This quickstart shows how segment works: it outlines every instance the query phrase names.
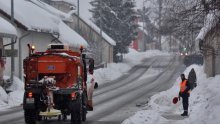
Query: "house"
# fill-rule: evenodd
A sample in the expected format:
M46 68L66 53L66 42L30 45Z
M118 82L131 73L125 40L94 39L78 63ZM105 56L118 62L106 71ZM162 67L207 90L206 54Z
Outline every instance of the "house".
M116 44L115 41L104 32L96 25L90 20L91 16L91 14L88 9L90 5L88 1L89 0L83 0L85 1L80 1L80 10L79 23L79 27L78 24L78 17L74 12L72 15L72 22L66 22L69 26L80 34L83 38L87 40L89 45L88 50L89 54L90 52L91 57L95 58L95 63L97 64L108 63L112 63L113 61L113 48ZM51 5L64 12L68 13L72 12L72 6L74 6L77 4L72 1L68 0L43 0L47 3Z
M4 85L3 84L3 72L5 69L5 57L3 57L3 52L4 48L3 43L4 45L3 41L3 38L9 38L11 40L15 41L16 37L17 37L17 33L16 29L12 24L8 22L4 19L0 17L0 86Z
M146 51L147 38L147 36L148 38L147 33L145 29L142 28L144 27L139 27L138 30L138 35L136 39L131 42L130 47L136 50L141 52Z
M97 64L102 63L112 63L113 61L113 48L116 44L108 35L103 32L100 35L100 30L94 23L89 20L86 19L82 17L80 17L79 20L79 29L78 33L85 39L87 40L89 45L88 50L91 54L92 57L95 58ZM67 23L72 29L77 30L78 30L78 26L77 23L68 23L67 21ZM73 22L77 22L78 16L74 15L73 16Z
M200 31L199 35L197 36L196 41L197 48L200 48L201 53L203 54L204 60L204 70L208 77L212 77L220 74L220 65L219 67L220 59L220 26L219 19L220 15L219 12L210 12L207 16L205 20L204 26Z
M14 9L15 23L13 24L16 29L18 33L17 37L17 41L15 45L15 49L19 50L19 54L17 58L15 58L15 67L17 67L15 70L15 75L20 77L22 80L23 68L23 59L28 56L28 52L27 44L36 45L36 51L45 51L50 43L54 43L55 42L69 44L71 49L78 50L81 45L87 47L88 45L85 39L83 38L73 30L62 21L68 21L68 15L40 1L36 0L28 0L30 1L22 0L17 0L13 3L15 3ZM11 3L10 1L0 0L0 17L1 17L9 21L11 17L10 18ZM5 74L8 75L11 73L10 70L11 65L10 64L10 58L7 59ZM6 39L3 43L7 43ZM10 47L7 48L10 49Z

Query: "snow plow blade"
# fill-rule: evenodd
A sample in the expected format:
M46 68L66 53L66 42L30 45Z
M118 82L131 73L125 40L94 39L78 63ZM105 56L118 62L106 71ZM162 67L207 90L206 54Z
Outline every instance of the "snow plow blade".
M48 110L44 112L40 112L39 116L40 114L40 116L49 117L58 116L62 114L60 110L52 109L50 111L47 109Z

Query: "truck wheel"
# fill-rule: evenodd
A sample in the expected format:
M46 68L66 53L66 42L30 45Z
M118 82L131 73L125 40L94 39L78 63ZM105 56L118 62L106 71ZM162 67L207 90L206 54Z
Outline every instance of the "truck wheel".
M86 120L87 110L87 102L86 104L87 98L85 92L82 96L82 106L81 104L82 108L81 110L82 112L82 117L81 117L83 122L87 121Z
M82 117L82 121L85 122L86 120L86 116L87 112L86 107L84 104L82 107L82 115L81 113Z
M79 112L71 112L71 124L82 124L81 116Z
M29 109L25 109L24 111L24 115L25 123L28 124L36 124L36 114L35 110Z

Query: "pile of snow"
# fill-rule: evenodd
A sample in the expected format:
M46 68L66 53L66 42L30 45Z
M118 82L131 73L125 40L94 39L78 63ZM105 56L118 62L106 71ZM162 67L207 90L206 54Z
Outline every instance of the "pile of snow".
M6 109L12 107L21 105L23 102L24 87L24 83L19 79L20 78L14 77L14 83L6 90L11 91L13 91L7 94L4 89L0 86L0 110ZM6 80L10 78L9 76L4 76L4 80Z
M156 56L166 56L171 54L163 52L162 52L158 50L151 50L144 52L137 52L137 51L133 49L129 49L129 53L125 55L124 54L124 59L122 63L111 63L107 65L107 68L104 68L98 69L94 71L94 76L95 76L97 81L99 84L106 83L110 81L114 80L118 78L124 74L130 69L134 66L142 63L142 59L143 61L144 59Z
M156 56L168 56L171 54L167 52L162 52L158 50L149 50L145 52L137 52L137 51L133 49L129 49L129 53L125 55L125 57L124 61L128 64L132 66L142 63L142 60L148 58L150 58Z
M24 84L19 78L15 77L14 78L14 83L8 88L6 89L9 91L23 90L24 90ZM10 77L8 76L4 76L3 79L6 80L10 80Z
M8 22L4 19L0 17L0 34L1 34L5 35L3 34L10 35L15 35L16 37L17 33L17 32L14 26Z
M181 81L180 77L176 81L176 82L172 88L166 91L161 92L151 97L151 99L146 107L145 110L137 112L135 115L127 119L122 123L125 124L132 124L140 122L140 124L152 124L150 123L167 124L171 123L174 124L216 124L220 122L220 117L219 113L220 109L220 86L219 84L220 76L217 76L213 78L206 78L206 76L204 72L203 71L203 66L193 65L189 67L184 71L184 73L188 78L188 74L191 69L194 68L197 75L197 84L198 86L191 92L189 100L189 117L184 118L179 115L183 112L183 110L181 102L183 101L178 102L175 106L172 102L173 97L178 96L179 88L179 84Z

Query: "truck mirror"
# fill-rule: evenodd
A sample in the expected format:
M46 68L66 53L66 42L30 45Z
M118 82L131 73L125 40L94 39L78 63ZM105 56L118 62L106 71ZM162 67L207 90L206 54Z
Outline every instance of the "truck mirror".
M98 87L98 83L96 82L95 81L94 89L97 89Z
M89 72L93 72L94 70L94 59L89 59Z

